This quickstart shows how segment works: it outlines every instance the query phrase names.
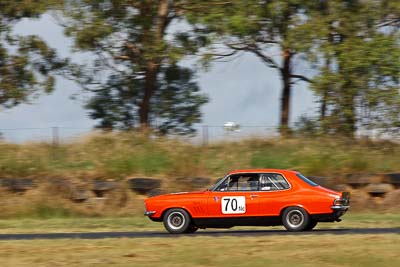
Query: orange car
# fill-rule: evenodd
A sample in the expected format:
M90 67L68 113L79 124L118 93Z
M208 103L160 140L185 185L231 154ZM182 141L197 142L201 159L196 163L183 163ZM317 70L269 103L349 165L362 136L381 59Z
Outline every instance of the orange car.
M167 231L171 233L191 233L200 228L229 228L235 226L263 226L284 225L288 231L298 231L311 230L320 222L327 222L342 221L338 219L349 209L349 200L350 196L348 192L341 193L322 187L295 171L272 169L252 169L231 172L208 190L198 192L166 194L145 199L145 213L152 221L163 222Z

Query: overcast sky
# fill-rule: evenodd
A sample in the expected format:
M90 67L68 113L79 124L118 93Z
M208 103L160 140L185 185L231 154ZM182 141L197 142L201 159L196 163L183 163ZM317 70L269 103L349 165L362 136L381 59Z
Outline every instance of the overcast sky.
M202 91L209 96L210 102L203 107L203 124L217 126L221 126L228 121L232 121L244 126L278 126L279 116L279 103L281 87L281 83L276 71L267 67L256 57L250 54L245 54L241 57L229 62L214 63L207 72L203 71L198 72L198 81ZM71 96L80 92L78 85L62 78L58 78L55 92L50 95L44 95L34 100L29 104L23 104L8 110L0 109L0 130L6 138L15 141L22 141L43 138L47 138L52 132L47 128L56 127L68 127L71 129L62 129L62 136L68 136L86 132L96 123L88 117L87 110L82 108L84 98L71 99ZM76 61L86 57L80 54L72 54L71 49L72 41L63 36L63 29L55 23L54 19L48 15L44 15L40 20L23 20L16 25L14 32L18 34L36 34L45 39L49 46L56 48L61 57L72 56ZM294 87L291 108L291 122L296 121L301 114L313 115L317 107L312 92L307 89L307 84L299 83ZM252 128L243 127L242 134L250 133ZM34 130L11 130L17 128L45 128ZM301 67L295 67L301 71Z

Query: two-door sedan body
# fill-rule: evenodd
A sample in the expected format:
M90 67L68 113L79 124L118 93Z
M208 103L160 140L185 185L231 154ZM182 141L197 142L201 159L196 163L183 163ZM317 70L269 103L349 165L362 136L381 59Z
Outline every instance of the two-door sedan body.
M189 233L194 232L198 229L213 228L229 228L235 226L263 226L284 225L288 231L301 231L313 229L318 222L329 222L340 221L340 217L349 209L349 192L338 192L322 187L295 171L275 169L253 169L234 171L225 176L209 189L204 191L167 194L151 197L145 200L145 214L153 221L163 222L166 229L171 233Z

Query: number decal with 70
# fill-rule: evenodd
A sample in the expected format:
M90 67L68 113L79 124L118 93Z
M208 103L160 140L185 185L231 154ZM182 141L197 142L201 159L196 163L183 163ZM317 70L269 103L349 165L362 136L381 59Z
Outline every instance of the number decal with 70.
M223 197L221 200L221 205L222 213L225 214L242 214L246 212L246 201L244 196L237 196L233 197Z

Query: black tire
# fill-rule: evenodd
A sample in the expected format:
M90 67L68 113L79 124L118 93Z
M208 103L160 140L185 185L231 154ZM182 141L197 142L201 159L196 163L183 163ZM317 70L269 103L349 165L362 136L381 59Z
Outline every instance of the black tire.
M310 220L310 221L306 228L305 227L305 231L311 231L318 223L318 221L312 220Z
M17 193L21 193L33 188L37 185L36 184L34 180L30 178L13 178L9 179L5 178L1 178L3 179L0 179L0 185L6 187L7 187L8 190Z
M194 225L190 225L186 231L184 232L187 233L195 233L199 228Z
M164 226L167 231L172 234L176 234L187 233L190 227L191 223L191 219L189 215L185 210L176 208L178 209L171 209L166 212L163 218L163 220Z
M310 222L310 217L306 211L303 208L299 207L291 207L286 209L285 210L282 215L282 220L283 224L288 231L293 232L305 231Z
M151 197L161 195L166 193L162 190L160 189L154 189L150 191L147 193L147 196Z
M152 190L160 188L161 184L161 180L160 179L146 178L132 178L128 180L128 183L131 189L132 190L137 193L140 194L146 194Z

